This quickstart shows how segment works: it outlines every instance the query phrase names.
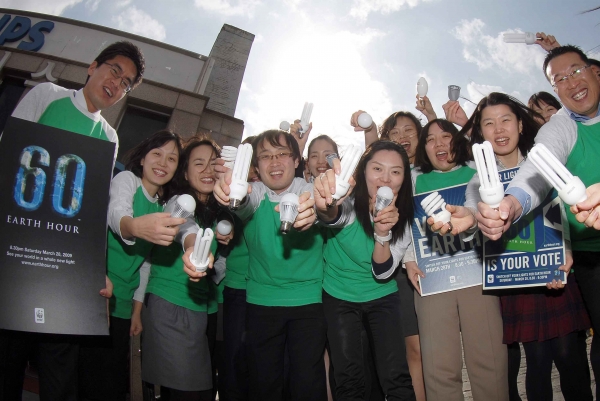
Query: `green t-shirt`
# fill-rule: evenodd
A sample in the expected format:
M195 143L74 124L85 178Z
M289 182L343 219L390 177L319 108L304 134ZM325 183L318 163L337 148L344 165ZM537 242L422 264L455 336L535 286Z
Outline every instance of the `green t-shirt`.
M232 248L226 260L227 272L225 279L223 280L226 287L245 290L246 288L246 279L249 263L249 253L244 234L244 226L240 219L235 215L235 224Z
M266 306L299 306L322 302L323 263L323 237L319 227L314 226L304 232L299 232L293 229L286 235L280 234L280 214L274 210L278 203L270 201L266 193L253 216L246 224L244 231L249 251L249 265L247 287L247 302L254 304Z
M587 125L577 122L577 140L568 158L566 165L567 169L575 176L577 176L582 180L586 187L600 182L600 169L596 158L600 155L600 124ZM600 231L591 228L587 228L584 224L578 222L568 206L566 208L570 229L571 241L573 250L580 251L592 251L597 252L600 248Z
M153 244L138 238L132 246L123 242L119 235L109 229L107 237L107 274L114 286L113 295L109 301L109 310L111 315L120 318L131 319L133 294L140 284L139 269L145 258L150 254ZM163 208L155 199L149 200L140 182L132 200L133 218L153 213L161 212ZM129 172L123 172L119 174L132 174Z
M381 298L398 290L396 280L392 278L385 280L377 280L372 274L372 256L374 248L374 238L366 234L359 221L355 219L351 224L341 229L328 229L326 243L324 251L325 268L323 288L327 293L338 299L351 302L365 302Z
M441 188L445 188L464 184L468 183L476 172L477 171L467 166L462 166L454 170L447 172L432 171L429 173L417 175L415 185L415 194L420 194L437 190Z

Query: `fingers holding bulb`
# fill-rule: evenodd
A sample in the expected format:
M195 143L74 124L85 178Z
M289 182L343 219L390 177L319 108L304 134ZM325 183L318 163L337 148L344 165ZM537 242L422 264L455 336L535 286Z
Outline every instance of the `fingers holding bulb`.
M316 215L314 207L315 203L314 199L310 197L310 192L305 192L299 196L299 201L298 214L294 223L293 227L299 231L303 231L309 229L314 223L316 219Z

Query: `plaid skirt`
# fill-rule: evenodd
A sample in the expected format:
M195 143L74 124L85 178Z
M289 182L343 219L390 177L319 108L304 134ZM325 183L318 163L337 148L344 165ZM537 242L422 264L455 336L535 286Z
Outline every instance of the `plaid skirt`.
M529 288L516 291L510 294L500 296L503 324L503 343L508 344L519 342L542 341L563 336L575 331L586 330L592 326L582 298L580 291L573 274L568 277L567 285L562 290L549 290L544 287Z

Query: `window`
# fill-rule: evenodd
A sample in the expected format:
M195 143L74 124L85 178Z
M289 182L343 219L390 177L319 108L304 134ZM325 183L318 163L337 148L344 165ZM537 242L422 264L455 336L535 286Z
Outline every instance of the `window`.
M129 150L154 133L160 130L166 129L170 117L168 114L158 112L135 106L128 105L117 131L119 138L119 147L117 160L122 163L123 157Z
M0 133L4 130L5 125L8 118L12 113L17 105L24 91L25 91L24 80L11 77L5 77L0 87Z

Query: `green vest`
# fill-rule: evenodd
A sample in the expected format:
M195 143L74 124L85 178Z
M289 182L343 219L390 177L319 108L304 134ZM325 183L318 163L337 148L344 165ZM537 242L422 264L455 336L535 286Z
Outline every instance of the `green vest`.
M567 169L575 176L577 176L582 180L586 187L600 182L600 170L597 158L600 156L600 123L588 126L577 121L577 140L568 158L566 165ZM567 205L566 207L568 222L569 220L572 249L576 251L591 251L598 252L600 249L600 231L590 228L585 227L584 223L579 223L574 216Z
M134 292L138 288L140 279L139 274L139 269L145 258L150 254L153 244L142 239L136 238L134 245L128 245L123 242L118 234L117 235L109 228L107 238L107 273L114 286L113 295L109 301L109 310L111 315L123 319L130 319L132 311L132 301ZM143 191L143 187L140 185L135 192L133 200L133 218L138 217L148 214L162 212L163 206L156 202L149 201Z
M455 170L447 172L432 171L430 173L418 175L415 184L415 194L419 194L439 190L437 189L451 187L468 183L476 172L477 171L467 166L462 166Z
M266 306L299 306L322 302L323 263L323 235L316 225L303 232L299 232L293 229L286 235L280 233L280 214L274 210L278 203L270 201L266 193L264 198L252 217L246 224L244 231L249 251L249 265L247 287L247 302L254 304Z
M327 293L341 300L352 302L365 302L381 298L397 291L398 289L395 279L379 280L375 279L372 272L372 256L375 243L373 237L366 234L357 218L353 223L341 229L327 229L327 239L324 251L325 268L323 288Z
M246 279L249 263L249 256L248 247L246 243L244 232L244 224L235 216L235 225L233 242L231 251L228 256L226 261L227 269L227 273L223 284L229 288L246 290Z
M73 103L70 97L64 97L49 104L40 117L38 123L96 138L108 141L108 137L102 128L102 121L93 121L78 110Z

